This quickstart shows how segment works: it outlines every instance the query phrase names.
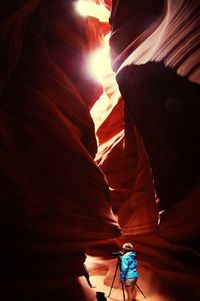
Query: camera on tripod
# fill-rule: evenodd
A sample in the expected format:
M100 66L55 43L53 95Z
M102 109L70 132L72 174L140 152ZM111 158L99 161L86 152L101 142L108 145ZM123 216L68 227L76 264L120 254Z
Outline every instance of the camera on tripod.
M123 252L121 251L116 251L112 253L112 256L118 258L120 258L123 254Z

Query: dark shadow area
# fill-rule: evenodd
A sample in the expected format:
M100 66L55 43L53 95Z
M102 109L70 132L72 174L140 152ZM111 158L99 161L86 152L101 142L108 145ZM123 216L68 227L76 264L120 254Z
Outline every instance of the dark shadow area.
M139 131L143 139L147 152L153 175L155 188L160 201L160 208L165 209L178 202L188 195L199 181L200 167L199 152L200 154L200 118L199 120L200 106L199 102L200 94L200 90L198 85L189 81L185 78L178 75L174 69L166 68L162 62L158 63L150 62L140 66L127 66L118 74L117 79L125 103L126 113L126 123L133 123Z

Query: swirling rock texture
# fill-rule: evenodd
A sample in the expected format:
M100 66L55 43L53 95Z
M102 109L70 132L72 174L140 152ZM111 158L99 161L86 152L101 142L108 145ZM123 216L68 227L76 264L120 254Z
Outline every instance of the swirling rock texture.
M108 24L102 23L93 18L83 19L74 11L74 1L54 0L7 0L2 2L0 10L1 72L0 128L1 142L1 182L1 278L0 295L2 300L78 300L95 301L94 292L81 286L76 278L84 273L82 268L86 251L93 255L100 255L105 259L125 241L130 240L137 250L140 276L139 283L150 301L200 300L199 283L199 206L199 149L199 110L200 2L195 0L141 1L124 0L99 1L111 9L110 23L111 27L111 37L110 41L113 66L122 96L115 85L113 91L113 77L103 86L105 96L109 102L96 128L97 144L94 124L89 111L102 93L102 87L86 75L85 68L88 52L99 44L101 36L108 32ZM105 282L110 285L112 265L105 278Z
M199 283L199 247L198 249L200 212L198 202L200 185L199 187L200 164L199 155L200 145L199 118L200 108L199 104L200 92L199 60L200 56L200 1L126 1L113 1L111 20L112 33L110 41L112 49L113 67L117 74L117 80L124 101L129 123L135 126L142 138L147 154L152 174L156 197L158 201L160 213L158 226L156 230L148 235L135 237L135 231L127 237L125 232L125 238L130 238L135 244L139 253L142 284L151 300L200 300ZM130 220L129 207L126 212L122 212L124 220ZM123 222L122 231L125 226Z
M85 259L85 249L92 245L120 236L120 229L112 212L109 202L109 189L104 175L94 162L97 147L93 123L89 111L91 99L98 98L100 89L85 77L83 68L85 56L88 50L88 38L86 24L75 12L72 2L58 1L4 1L1 6L1 102L0 107L1 163L1 271L0 300L79 300L94 299L94 292L84 292L76 280L77 277L83 274L83 263Z

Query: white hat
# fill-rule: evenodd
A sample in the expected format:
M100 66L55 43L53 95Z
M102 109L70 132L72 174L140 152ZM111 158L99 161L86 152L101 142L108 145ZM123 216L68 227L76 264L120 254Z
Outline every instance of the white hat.
M133 248L133 245L130 243L126 243L122 245L124 246L122 248L125 250L131 250L132 252Z

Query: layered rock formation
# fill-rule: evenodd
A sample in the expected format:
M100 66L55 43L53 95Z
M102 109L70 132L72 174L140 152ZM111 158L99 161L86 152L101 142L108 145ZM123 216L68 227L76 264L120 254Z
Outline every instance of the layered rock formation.
M126 235L126 225L122 224L122 234L134 242L141 257L141 261L143 284L149 296L156 300L178 300L199 299L199 251L198 247L199 213L198 199L199 195L199 175L200 169L199 162L199 109L199 65L200 25L199 21L200 7L199 1L172 1L141 1L136 3L132 1L114 1L111 16L111 25L112 29L111 44L114 70L118 73L117 80L125 105L125 111L128 117L128 124L135 126L142 138L147 154L152 175L160 216L157 229L146 235L135 235L136 231L132 230L132 234ZM129 208L122 214L125 220L129 215Z
M87 29L84 21L74 12L73 3L62 1L19 1L15 3L7 1L2 5L1 38L2 51L1 56L1 127L1 231L2 235L1 244L1 285L0 294L2 300L11 300L15 297L19 300L51 300L57 300L77 291L71 288L73 279L83 273L82 265L85 260L85 249L102 241L120 236L120 230L109 205L109 191L107 181L104 175L94 162L94 156L97 148L93 122L89 112L87 93L91 96L94 90L92 82L84 78L83 62L88 49L87 36Z
M79 300L92 301L96 298L92 290L85 291L76 278L84 274L83 267L86 251L93 256L97 255L110 260L110 253L119 248L122 242L129 240L134 244L138 256L139 282L149 299L163 301L199 299L199 206L199 134L199 82L200 6L199 1L176 0L160 1L93 1L104 4L110 11L112 65L119 87L119 91L113 73L108 74L101 86L88 75L85 66L89 52L97 47L109 29L109 23L99 21L93 17L88 19L80 17L75 10L75 1L52 0L11 1L2 1L0 10L1 72L0 128L1 138L1 229L2 233L1 248L2 259L0 296L2 300ZM97 119L92 119L90 111L98 102L104 102L104 106ZM105 283L109 284L113 276L112 265L105 278Z

